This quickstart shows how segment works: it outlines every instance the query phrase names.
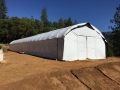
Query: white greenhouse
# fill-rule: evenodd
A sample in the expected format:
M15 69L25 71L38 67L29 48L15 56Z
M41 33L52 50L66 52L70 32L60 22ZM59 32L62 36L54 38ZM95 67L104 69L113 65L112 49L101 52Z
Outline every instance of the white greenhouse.
M33 55L47 58L54 59L69 61L77 60L94 59L105 59L106 57L106 51L107 45L106 44L107 42L102 34L99 30L89 23L82 23L80 24L79 24L71 26L65 28L59 29L45 33L40 34L33 36L20 39L12 41L10 44L10 49L11 51L20 52L24 52L24 53Z

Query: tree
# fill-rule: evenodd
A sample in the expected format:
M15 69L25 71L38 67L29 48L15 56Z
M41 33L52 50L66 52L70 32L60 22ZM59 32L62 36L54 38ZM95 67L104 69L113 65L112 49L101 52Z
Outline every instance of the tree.
M6 16L7 12L7 9L5 0L0 0L0 19L4 19L7 18L7 14Z
M47 12L46 8L43 8L41 18L41 22L43 23L43 27L46 27L48 24L48 19Z
M115 16L114 14L114 19L113 19L109 21L115 25L113 26L111 26L112 31L111 40L111 41L113 45L113 51L115 56L120 56L120 4L116 9Z
M76 19L73 23L73 25L78 24L77 20Z
M33 21L34 21L34 17L32 16L29 18Z
M42 24L39 20L35 19L35 28L37 32L37 34L42 32Z
M48 21L47 11L46 8L43 8L41 16L41 21L43 25L43 32L47 32L50 31L51 24L52 23Z
M9 23L9 20L7 19L0 19L0 43L5 43L7 38L8 32L8 31L9 25L8 27Z
M63 28L64 26L64 22L62 18L60 18L58 22L58 28Z
M65 24L66 27L73 25L71 18L69 17L66 22L66 26Z
M52 26L56 29L58 29L58 23L57 22L53 22L53 25Z

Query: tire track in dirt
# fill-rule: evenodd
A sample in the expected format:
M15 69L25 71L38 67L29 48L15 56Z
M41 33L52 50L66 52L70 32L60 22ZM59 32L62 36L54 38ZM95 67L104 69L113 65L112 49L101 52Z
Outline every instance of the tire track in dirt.
M70 71L78 80L79 81L84 85L90 90L92 90L90 87L80 80L78 76L72 71Z
M111 90L120 90L120 85L119 85L115 82L109 78L107 77L102 73L100 72L102 71L100 71L95 68L82 68L84 69L72 70L71 69L72 74L76 77L77 77L79 81L83 83L84 85L88 87L92 90L108 90L106 89Z
M85 85L78 81L79 80L75 77L74 77L73 73L72 75L70 71L57 71L59 72L51 73L50 77L51 76L58 79L66 88L65 90L88 90L90 89L85 86Z
M105 75L105 76L109 78L115 82L119 85L120 85L120 62L114 62L116 63L111 63L99 65L96 67L95 68Z
M112 81L118 84L119 86L120 84L110 77L109 78L109 74L108 76L104 73L103 72L103 71L96 67L94 68L96 69L102 74L106 77L110 79Z

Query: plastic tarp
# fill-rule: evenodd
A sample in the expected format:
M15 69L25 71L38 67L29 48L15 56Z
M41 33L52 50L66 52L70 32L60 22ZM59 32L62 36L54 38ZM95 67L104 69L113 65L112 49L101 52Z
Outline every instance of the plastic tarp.
M0 61L3 61L3 51L4 50L0 49Z
M106 58L105 42L104 41L101 35L94 30L91 29L86 26L79 28L77 28L75 29L66 35L65 39L64 48L64 55L63 59L66 60L72 61L73 60L84 60L88 58L89 59L102 59Z

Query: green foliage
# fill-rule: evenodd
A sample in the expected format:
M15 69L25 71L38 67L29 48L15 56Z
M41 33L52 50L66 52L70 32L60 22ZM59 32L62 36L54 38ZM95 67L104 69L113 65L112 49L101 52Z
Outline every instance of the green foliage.
M116 12L114 16L114 19L110 20L112 21L110 22L114 24L114 26L111 26L112 31L111 40L111 41L113 45L113 51L115 56L120 56L120 5L116 8Z
M3 43L8 43L12 41L13 40L22 38L34 35L40 33L42 30L42 24L39 20L35 20L35 21L30 19L26 17L19 18L17 17L12 17L9 19L4 19L0 20L0 42Z
M107 41L107 56L114 56L113 50L113 46L111 42L111 37L112 33L110 32L102 32L102 33Z
M53 23L57 25L54 26L57 26L57 28L62 28L67 27L73 25L73 23L70 17L69 18L64 20L61 18L59 19L58 24L57 23Z
M0 45L0 49L2 49L2 45Z
M64 25L64 21L61 17L58 22L58 28L62 28L66 25Z
M35 19L34 23L35 25L34 24L34 28L36 32L36 34L43 32L42 31L42 22L38 21L40 20Z
M57 29L62 28L73 25L73 23L70 17L68 19L64 19L64 21L61 17L58 21L59 22L52 22L48 20L47 12L46 8L43 8L41 15L41 21L36 19L35 20L33 16L29 17L31 18L24 17L20 18L16 16L17 17L10 17L6 16L7 11L5 0L0 0L0 43L9 43L14 40L23 38L34 35L46 32ZM4 9L1 9L2 8Z
M66 27L69 26L73 25L71 18L69 17L67 20L65 25Z
M43 8L41 15L41 22L43 23L43 27L47 27L49 22L48 19L47 12L46 8Z
M9 24L8 20L1 19L0 22L0 42L2 43L6 40L8 31L9 26L7 25Z
M42 33L45 32L47 32L51 30L50 27L51 29L52 23L49 21L48 20L47 12L46 8L43 8L41 15L41 21L43 26L42 27L43 30Z
M46 8L43 8L41 15L41 21L43 24L47 22L48 21L47 16L48 18L47 13L47 12Z
M57 29L58 27L59 29L58 24L57 22L53 22L53 25L52 26Z
M76 19L73 23L73 25L78 24L77 20Z
M112 44L108 41L108 56L114 56L113 49L114 49Z
M7 9L5 0L0 0L0 19L4 19L7 18L7 14L6 16L7 12Z

